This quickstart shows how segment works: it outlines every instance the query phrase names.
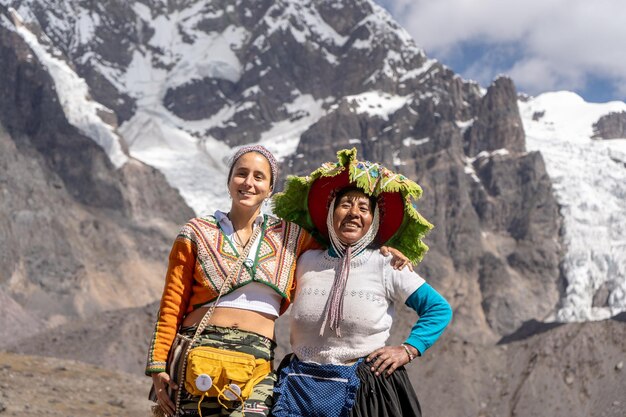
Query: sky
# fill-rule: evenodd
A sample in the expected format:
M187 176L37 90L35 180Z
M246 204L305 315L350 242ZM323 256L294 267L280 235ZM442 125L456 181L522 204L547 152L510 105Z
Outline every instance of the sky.
M499 75L504 74L513 79L519 92L535 95L545 92L566 90L576 92L589 102L626 101L626 1L622 0L381 0L374 0L389 11L399 23L403 25L429 57L438 60L466 79L474 80L486 87Z

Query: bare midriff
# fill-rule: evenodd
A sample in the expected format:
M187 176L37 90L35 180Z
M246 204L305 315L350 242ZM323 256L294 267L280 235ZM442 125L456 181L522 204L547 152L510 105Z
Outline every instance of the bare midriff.
M268 314L253 311L227 307L216 307L209 321L210 324L222 327L233 328L253 332L274 340L274 323L276 318ZM197 326L200 322L209 307L200 307L188 314L183 321L183 326Z

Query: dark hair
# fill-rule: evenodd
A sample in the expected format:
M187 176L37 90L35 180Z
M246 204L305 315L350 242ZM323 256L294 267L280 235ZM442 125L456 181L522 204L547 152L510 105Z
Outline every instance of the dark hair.
M352 191L357 191L364 194L368 198L370 202L370 209L373 214L374 212L377 201L376 197L366 194L362 189L355 186L349 186L339 190L336 192L333 210L337 207L342 197Z

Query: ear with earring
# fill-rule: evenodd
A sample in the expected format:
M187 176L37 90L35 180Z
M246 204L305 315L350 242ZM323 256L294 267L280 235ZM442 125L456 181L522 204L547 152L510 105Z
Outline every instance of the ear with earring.
M271 206L271 192L263 201L263 208L266 210L270 208Z

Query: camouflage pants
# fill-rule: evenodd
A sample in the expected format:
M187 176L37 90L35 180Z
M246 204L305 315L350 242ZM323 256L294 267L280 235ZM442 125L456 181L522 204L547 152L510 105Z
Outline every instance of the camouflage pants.
M255 333L231 328L227 328L209 325L204 330L194 346L208 346L250 354L258 358L269 360L273 360L273 355L276 344L270 339ZM201 404L202 417L228 416L233 417L263 417L268 415L273 403L273 388L276 381L276 374L272 372L255 386L251 394L242 404L240 401L226 402L227 408L221 406L215 398L205 398ZM198 404L199 398L189 394L183 389L181 400L181 407L185 416L198 416ZM192 337L195 331L195 327L182 328L181 332Z

